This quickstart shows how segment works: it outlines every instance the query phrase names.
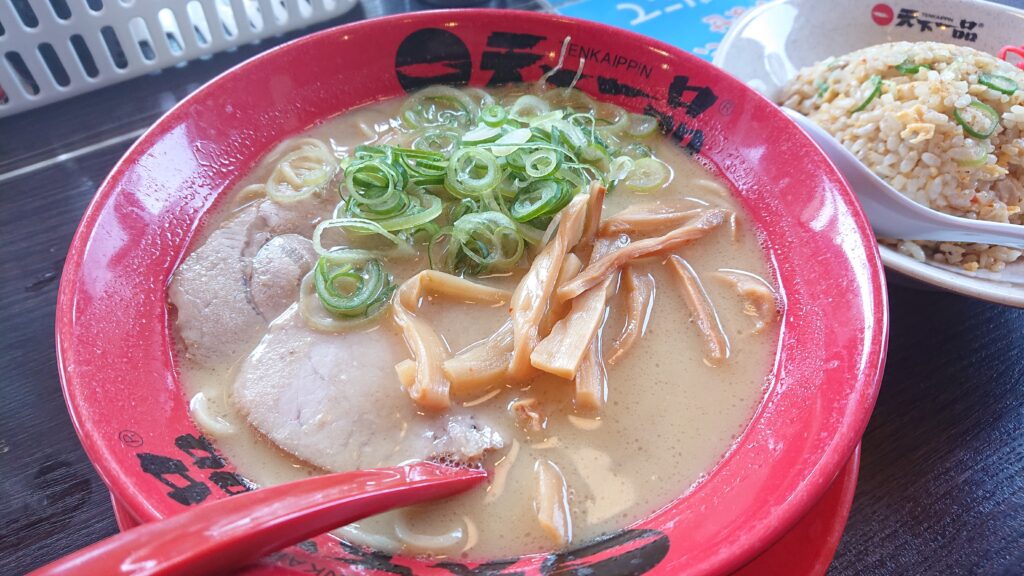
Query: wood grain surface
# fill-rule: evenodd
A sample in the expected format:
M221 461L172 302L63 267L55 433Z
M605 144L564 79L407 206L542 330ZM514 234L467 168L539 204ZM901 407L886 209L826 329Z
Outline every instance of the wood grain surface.
M878 403L864 440L860 480L849 523L829 574L838 576L906 574L1024 574L1024 366L1017 356L1024 351L1024 312L944 293L925 291L892 282L890 286L892 321L888 361ZM0 121L0 574L17 575L116 532L108 493L84 455L66 411L57 374L53 332L56 292L66 250L80 218L97 187L134 138L173 104L219 72L287 38L277 38ZM323 27L378 14L383 3L368 3L342 18L319 26ZM397 8L418 8L409 2L397 2Z

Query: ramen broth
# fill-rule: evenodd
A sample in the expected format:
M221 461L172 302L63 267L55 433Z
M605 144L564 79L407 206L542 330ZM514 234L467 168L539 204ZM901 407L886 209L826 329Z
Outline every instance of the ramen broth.
M417 418L438 418L450 413L471 414L492 426L502 439L502 446L483 455L482 464L491 474L486 485L446 500L379 515L338 531L340 537L387 551L473 559L505 557L560 548L537 521L537 462L550 462L564 477L570 521L569 545L574 546L642 520L694 487L718 464L748 424L762 398L777 344L777 321L760 328L749 298L724 278L721 270L771 282L765 256L743 211L719 181L668 139L656 134L643 141L672 171L669 182L656 190L642 192L620 185L604 198L604 219L636 204L689 202L694 208L726 207L735 217L692 244L632 262L631 270L654 278L653 302L646 311L642 335L616 363L607 365L607 401L599 411L577 409L572 382L544 373L527 381L506 381L471 398L453 397L450 409L439 413L419 409ZM246 356L264 336L266 326L247 333L243 352L216 364L198 362L190 350L179 353L178 366L198 424L245 477L259 485L276 484L325 472L287 453L254 427L236 403L233 390ZM490 336L508 319L508 306L479 304L426 295L415 314L430 324L453 353ZM391 132L402 101L393 100L355 110L321 124L301 136L325 141L338 159L352 153L356 145L378 142ZM706 341L687 302L677 273L665 262L671 254L681 255L692 267L715 310L729 345L728 359L716 365L706 357ZM597 337L607 353L625 324L624 281L613 279L606 314ZM401 331L389 317L375 324L355 329L355 333L370 331L391 344L398 359L410 357ZM398 285L429 265L422 252L414 258L385 264ZM509 404L524 397L536 400L532 407L544 424L538 431L511 416ZM527 269L530 256L508 273L481 276L473 280L513 290ZM266 181L289 144L285 142L245 179L238 189ZM365 455L360 466L396 465L410 456L397 446ZM229 221L249 200L229 201L207 230ZM401 392L403 386L395 373L377 383L384 389ZM330 219L338 188L333 183L325 193L334 196L318 217ZM394 421L383 418L365 421L389 427ZM357 370L362 358L349 358Z

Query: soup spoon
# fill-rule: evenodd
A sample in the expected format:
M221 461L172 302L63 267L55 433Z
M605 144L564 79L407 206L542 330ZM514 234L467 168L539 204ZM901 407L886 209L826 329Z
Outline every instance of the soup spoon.
M330 474L259 489L207 504L163 520L133 528L74 553L33 572L27 576L83 575L194 576L221 574L253 562L272 552L346 524L390 509L454 495L477 485L487 477L484 470L450 467L429 462L419 462L408 465Z
M1024 226L963 218L939 212L922 205L901 194L868 168L830 134L807 117L789 108L781 108L792 119L816 142L835 164L855 192L877 236L882 238L979 243L1024 248Z

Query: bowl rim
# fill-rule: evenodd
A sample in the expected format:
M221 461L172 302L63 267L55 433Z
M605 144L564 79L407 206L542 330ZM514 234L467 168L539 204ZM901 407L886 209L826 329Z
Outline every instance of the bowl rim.
M209 88L227 78L244 73L249 64L344 31L384 26L401 21L435 18L439 15L468 18L512 17L541 22L553 21L590 27L617 36L624 35L634 41L701 66L714 67L677 47L624 29L555 14L494 9L453 9L406 13L345 24L306 35L266 50L222 72L180 101L150 126L129 148L101 184L85 212L70 245L60 284L55 325L58 368L67 407L75 429L91 462L101 478L133 515L145 522L162 517L115 469L104 464L107 449L96 437L92 422L84 420L75 392L75 376L70 370L67 354L71 347L77 268L86 250L98 217L118 189L113 184L125 169L139 159L171 122L186 111L193 101L205 97ZM817 466L807 472L785 503L766 513L777 521L762 524L756 531L744 533L741 543L708 565L708 574L737 569L782 537L822 497L857 446L870 418L882 376L888 340L889 314L881 257L876 247L865 246L870 289L863 296L872 303L876 315L865 328L863 349L868 360L857 403L850 403L841 421L834 429L833 439L823 450ZM821 153L822 164L833 171L843 187L836 192L845 199L858 234L864 237L873 237L854 194L829 158ZM724 82L734 83L734 88L749 92L749 97L772 103L762 95L720 69L715 69ZM764 401L752 418L758 418ZM807 144L821 151L808 138ZM798 129L787 117L786 122Z

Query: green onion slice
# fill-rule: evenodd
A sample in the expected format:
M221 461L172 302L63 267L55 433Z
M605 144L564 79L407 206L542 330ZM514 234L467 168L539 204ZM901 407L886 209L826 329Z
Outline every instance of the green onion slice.
M636 138L645 138L655 133L659 127L657 119L651 116L636 114L629 114L629 122L625 132L630 136Z
M454 151L458 144L460 137L458 133L450 130L441 130L435 129L426 131L411 142L411 147L416 150L434 152L444 155L449 155Z
M1019 87L1016 81L1009 77L1001 75L982 73L979 77L979 83L998 92L1008 95L1011 95L1018 90Z
M441 153L414 149L394 148L392 153L398 160L408 175L408 181L417 186L427 186L443 184L448 162L445 156Z
M315 251L322 257L326 257L336 264L359 262L378 257L407 257L416 255L414 250L405 240L386 230L379 224L371 220L360 218L343 217L326 220L317 225L312 236L312 241ZM346 243L330 247L324 247L323 236L328 230L336 230L343 234ZM387 241L382 243L381 239Z
M580 130L587 142L592 142L595 140L598 127L598 120L593 114L589 113L585 114L581 113L577 113L568 117L568 122L574 127Z
M591 164L600 164L612 157L608 149L601 142L595 142L583 146L579 151L579 156L581 160Z
M318 331L334 333L342 333L371 326L377 323L390 308L386 305L387 301L367 311L366 315L362 317L352 317L338 316L328 310L323 306L320 298L316 291L315 280L317 273L315 266L303 279L299 289L298 309L307 326Z
M896 70L901 74L906 75L914 75L923 69L931 70L931 67L925 64L916 64L909 60L905 60L905 61L895 66Z
M502 134L501 128L485 124L481 124L463 134L461 140L464 145L473 145L491 142L498 139Z
M566 89L553 89L545 91L540 97L550 104L550 106L558 108L569 108L586 111L592 111L596 108L597 104L591 97L581 90L573 88Z
M615 135L620 134L629 128L630 120L630 114L621 107L609 104L602 104L598 106L597 111L602 115L593 117L597 129L606 134Z
M523 156L523 167L526 174L532 178L545 178L555 173L561 167L562 159L558 151L551 149L537 149Z
M420 228L436 219L442 213L443 203L441 199L431 194L423 193L416 196L410 195L410 209L397 216L377 221L378 226L389 232L395 231Z
M588 117L588 121L581 118L575 120L563 122L558 124L557 131L553 127L551 131L552 139L552 143L555 145L563 146L571 150L575 150L591 142L591 139L579 125L588 122L593 122L593 117L589 115L582 115ZM592 130L589 134L593 134Z
M621 156L625 156L634 159L636 159L653 156L651 149L647 145L640 143L631 143L620 150L619 152Z
M568 204L574 195L565 181L548 179L549 180L537 180L531 183L517 195L510 211L512 218L519 222L527 222L539 218L553 216Z
M978 144L977 154L972 158L960 160L957 160L957 164L963 167L972 168L976 168L982 166L987 163L989 152L985 143Z
M412 228L406 230L405 233L409 238L415 241L419 241L424 240L428 241L433 237L440 232L441 229L439 225L433 222L431 222Z
M458 198L477 197L484 195L497 187L502 178L502 172L495 155L482 148L460 148L449 160L444 184L447 190Z
M508 271L517 263L524 253L525 244L517 229L516 223L503 213L494 211L467 214L458 219L452 226L449 250L450 258L455 258L451 266L452 270L469 271L475 273L491 273ZM470 262L466 262L463 258L468 258Z
M377 312L388 302L395 287L392 279L378 259L371 259L360 265L352 263L336 264L326 256L321 256L314 270L314 286L323 308L336 316L347 318L367 317Z
M482 211L478 202L471 198L464 198L453 204L449 211L448 220L452 222L456 221L464 215Z
M552 127L560 124L566 113L562 110L554 110L547 113L531 118L527 124L532 128L550 131Z
M480 121L489 126L495 127L499 127L505 123L508 118L508 112L503 106L496 104L491 104L483 109L480 114Z
M621 180L627 176L634 168L635 162L633 158L629 156L624 155L616 157L609 165L609 169L606 175L609 181L613 182Z
M518 146L526 143L532 138L533 134L529 128L519 128L505 134L489 145L489 149L494 156L502 157L510 154L519 148Z
M469 126L477 115L477 105L468 95L457 89L447 86L433 86L424 89L411 96L403 105L400 112L400 117L405 124L413 128L445 126L464 127Z
M400 163L395 161L393 152L389 149L362 151L363 157L352 161L345 171L345 187L348 192L347 200L349 207L358 206L359 211L369 217L387 217L396 215L404 211L408 204L408 195L404 192L409 182L406 170Z
M954 108L954 117L957 123L961 125L965 133L974 138L981 139L986 139L992 135L999 126L999 114L990 106L974 98L966 108Z
M644 157L636 160L631 170L621 182L621 184L637 191L650 191L665 186L671 178L671 170L665 163L652 157Z
M860 87L860 102L856 107L851 110L851 113L862 111L881 93L882 81L880 75L873 75Z
M509 117L516 120L527 122L530 118L544 114L550 111L550 105L545 101L533 95L523 95L516 100L509 109Z
M334 175L338 167L337 160L326 144L316 139L308 138L302 140L299 148L289 153L280 160L268 179L265 189L268 197L276 203L290 203L308 197L328 183Z

